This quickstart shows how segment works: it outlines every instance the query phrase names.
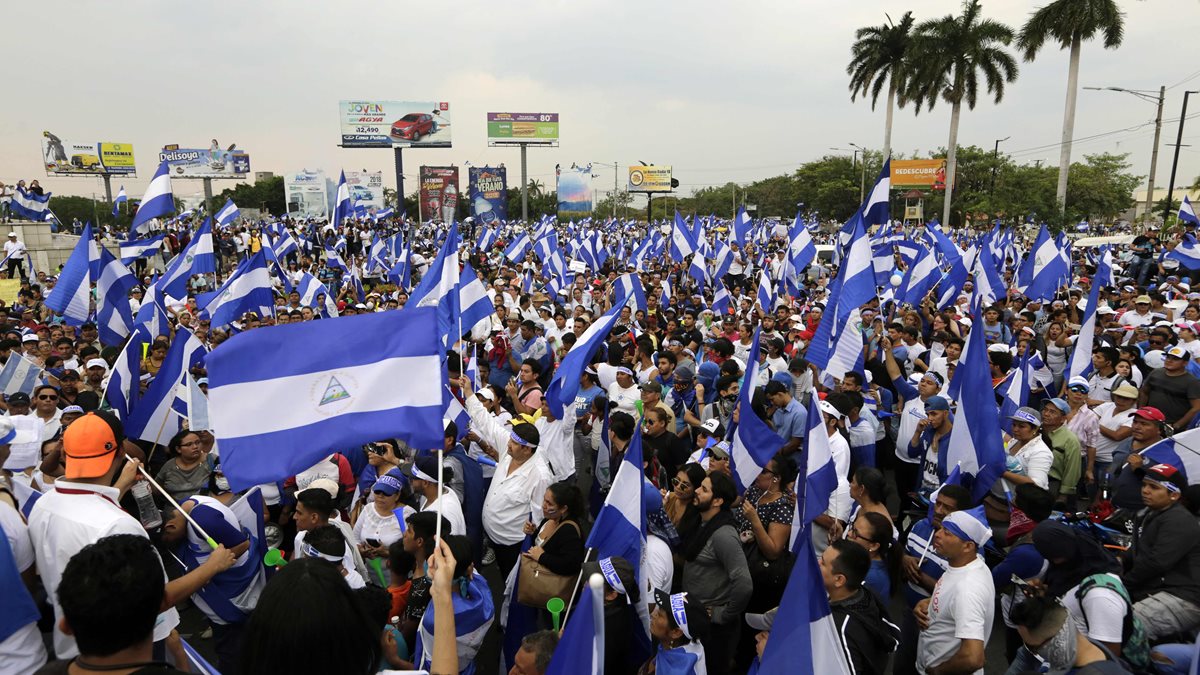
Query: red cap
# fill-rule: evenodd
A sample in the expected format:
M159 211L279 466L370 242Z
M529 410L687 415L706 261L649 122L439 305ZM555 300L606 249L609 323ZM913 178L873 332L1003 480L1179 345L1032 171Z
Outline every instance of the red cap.
M1161 423L1165 421L1165 416L1159 409L1149 406L1145 406L1135 411L1133 415L1152 421Z

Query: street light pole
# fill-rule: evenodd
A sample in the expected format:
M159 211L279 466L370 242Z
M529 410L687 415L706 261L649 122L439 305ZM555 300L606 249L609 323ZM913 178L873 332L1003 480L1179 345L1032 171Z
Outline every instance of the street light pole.
M1179 125L1172 164L1166 201L1163 217L1165 226L1171 211L1171 207L1177 167L1182 140L1189 96L1194 93L1200 93L1196 91L1185 91L1181 113L1179 121Z
M1118 87L1082 87L1086 90L1099 91L1113 91L1131 94L1143 100L1157 104L1155 127L1148 179L1148 186L1143 215L1148 221L1152 213L1156 171L1162 125L1162 117L1165 98L1165 86L1160 86L1157 96L1152 96L1153 90L1134 90Z
M866 177L865 169L866 149L854 143L849 143L850 146L862 152L863 160L861 167L860 188L860 205L865 199L865 175Z
M991 173L989 192L989 199L993 196L997 171L998 159L998 148L1000 143L1009 140L1012 136L995 140L993 159L994 161Z
M852 170L856 170L858 166L857 158L858 156L859 150L856 145L854 150L837 147L831 147L828 149L840 152L849 151L853 152L852 159ZM864 192L865 188L865 153L864 158L863 177L860 181L860 198L859 203L861 204L865 196ZM850 144L853 146L856 144Z

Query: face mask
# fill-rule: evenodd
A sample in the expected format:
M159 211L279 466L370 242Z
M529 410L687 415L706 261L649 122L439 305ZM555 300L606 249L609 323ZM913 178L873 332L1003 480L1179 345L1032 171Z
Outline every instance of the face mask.
M739 394L730 394L722 396L722 400L729 402L735 402L739 399Z

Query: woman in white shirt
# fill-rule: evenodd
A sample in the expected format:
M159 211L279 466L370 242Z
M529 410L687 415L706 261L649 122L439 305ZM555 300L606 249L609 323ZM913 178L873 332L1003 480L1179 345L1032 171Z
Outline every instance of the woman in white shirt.
M1041 414L1029 407L1021 407L1009 418L1012 422L1012 439L1006 447L1007 463L1006 469L984 501L988 517L1004 522L1008 520L1008 501L1005 493L1006 487L1023 483L1032 483L1044 489L1048 489L1049 472L1053 462L1053 452L1043 439L1041 432Z
M1132 433L1132 416L1136 409L1135 405L1139 392L1135 385L1125 382L1111 392L1112 401L1097 406L1094 411L1099 418L1099 434L1096 441L1095 452L1094 473L1098 482L1103 482L1112 462L1114 452Z
M399 506L404 507L400 516L407 521L408 516L415 512L410 506L402 504L401 500L407 481L397 468L378 478L372 488L372 500L362 508L354 524L353 531L359 544L360 552L364 558L380 557L387 558L389 546L402 538L403 532L395 510Z

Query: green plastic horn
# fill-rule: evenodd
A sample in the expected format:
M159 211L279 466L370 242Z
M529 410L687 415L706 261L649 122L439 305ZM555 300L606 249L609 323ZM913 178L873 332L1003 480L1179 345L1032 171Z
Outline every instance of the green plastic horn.
M560 623L561 615L565 608L565 603L560 597L552 597L547 601L546 608L552 615L553 625L556 632L560 630Z
M270 567L284 566L288 563L284 558L282 553L278 549L272 548L267 551L264 557L264 564Z

